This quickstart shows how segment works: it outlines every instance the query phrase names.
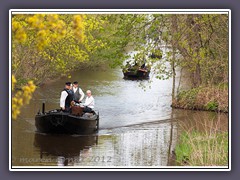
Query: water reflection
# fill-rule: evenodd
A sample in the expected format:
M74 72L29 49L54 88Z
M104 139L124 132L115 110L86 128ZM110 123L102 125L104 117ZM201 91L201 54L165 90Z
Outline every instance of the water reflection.
M168 160L167 165L172 166L174 165L174 156L173 158L174 154L173 151L175 144L173 144L173 140L174 138L177 139L176 133L175 135L174 132L174 123L172 120L170 123L171 125L170 130L169 141L168 156ZM171 119L173 119L173 112L172 110Z
M80 136L58 135L35 134L34 139L34 146L38 151L39 157L34 158L40 161L33 163L29 162L24 165L37 165L70 166L130 166L167 166L169 154L168 148L171 146L175 146L176 140L176 133L174 133L177 127L175 122L168 121L163 123L159 122L138 125L113 129L109 129L101 130L97 136ZM172 136L171 140L168 136Z
M228 113L219 113L204 111L199 111L183 110L179 110L175 109L174 111L175 117L178 117L178 122L179 130L183 129L196 130L199 132L210 132L211 130L214 131L220 131L227 132L229 128L228 117Z
M50 135L35 133L34 144L35 147L39 149L40 155L40 159L46 159L50 156L57 157L58 166L59 165L68 165L68 161L73 158L77 156L79 156L81 150L88 150L92 145L96 145L98 140L98 136L80 136L60 135Z
M166 166L168 162L168 149L170 142L174 147L176 142L176 136L169 142L169 137L171 130L176 131L176 124L168 122L164 123L158 123L154 123L134 126L135 127L130 127L111 129L101 131L98 138L98 145L94 145L87 149L86 148L80 151L79 155L74 157L75 158L68 159L68 166L105 166L118 167L125 166L123 167L142 166Z

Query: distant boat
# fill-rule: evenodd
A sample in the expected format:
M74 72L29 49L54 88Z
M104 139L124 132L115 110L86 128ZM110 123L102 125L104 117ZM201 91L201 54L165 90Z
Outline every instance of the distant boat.
M140 67L139 62L137 62L133 60L134 61L134 65L131 65L133 64L129 62L132 60L127 61L126 64L127 65L122 66L122 70L124 77L124 79L138 80L138 79L140 80L145 79L149 79L150 69L152 69L148 66L146 66L146 59L143 59L143 63Z
M149 79L149 77L150 71L145 69L140 69L136 70L131 70L123 71L124 77L124 79L134 79L132 80L137 79Z
M37 129L37 131L42 133L63 134L91 134L99 130L99 113L93 111L93 113L86 113L82 115L77 115L59 110L53 110L46 112L45 111L45 105L43 102L43 105L42 112L38 112L38 113L35 117L35 125Z

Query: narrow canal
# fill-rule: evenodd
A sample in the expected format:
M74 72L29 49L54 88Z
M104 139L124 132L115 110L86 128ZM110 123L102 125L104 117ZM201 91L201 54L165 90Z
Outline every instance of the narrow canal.
M195 122L200 123L208 119L212 121L221 121L223 128L228 128L228 115L211 112L202 112L182 110L174 110L170 107L171 101L172 80L159 80L152 77L152 83L148 85L147 81L139 81L124 80L120 69L114 69L106 71L86 71L74 72L70 79L64 78L43 86L37 89L30 104L23 108L20 116L17 120L12 122L12 156L12 165L17 166L104 166L112 167L131 166L164 166L173 165L171 159L178 135L179 137L178 124L179 121L185 122L190 125ZM90 88L95 99L95 107L100 113L100 129L98 133L90 136L70 135L50 135L37 133L34 123L34 117L40 108L43 101L46 101L46 110L59 108L59 103L60 93L63 88L66 81L76 81L80 82L79 83L84 92ZM147 87L151 84L151 88ZM143 86L146 86L145 91Z

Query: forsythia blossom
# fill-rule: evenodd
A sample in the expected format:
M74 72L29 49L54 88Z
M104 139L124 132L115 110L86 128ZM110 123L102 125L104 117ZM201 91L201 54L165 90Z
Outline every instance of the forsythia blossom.
M29 81L28 84L22 87L21 90L18 90L13 94L12 99L12 118L14 119L18 118L17 117L20 113L20 108L24 105L29 103L32 97L32 93L35 91L36 87L33 82L34 81ZM14 76L12 74L12 92L14 89L14 87L17 81L16 80Z

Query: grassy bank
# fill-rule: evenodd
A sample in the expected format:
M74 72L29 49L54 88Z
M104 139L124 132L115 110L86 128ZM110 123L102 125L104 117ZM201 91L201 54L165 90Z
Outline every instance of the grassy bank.
M207 133L205 134L197 132L186 132L180 135L179 143L176 147L175 151L176 155L176 160L177 164L181 165L194 166L227 166L228 164L228 134L227 132L217 133Z
M201 87L195 88L185 91L180 92L177 96L172 103L172 107L177 108L189 109L196 110L205 110L223 112L228 112L228 86L225 84L219 84L221 85L210 87Z
M191 119L191 122L186 116L186 119L178 122L179 126L179 137L174 151L175 153L175 157L176 165L185 166L228 166L228 124L225 119L226 115L223 113L214 114L206 116L202 115L201 116L195 115L195 119Z

